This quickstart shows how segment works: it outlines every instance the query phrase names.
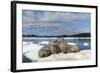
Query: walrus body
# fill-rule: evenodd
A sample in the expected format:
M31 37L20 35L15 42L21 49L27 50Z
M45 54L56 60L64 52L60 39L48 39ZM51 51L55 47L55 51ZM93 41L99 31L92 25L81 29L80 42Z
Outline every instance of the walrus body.
M81 50L77 47L79 46L73 45L66 44L68 45L66 45L67 51L67 53L75 53L80 51Z
M73 45L67 44L64 43L64 39L59 39L58 42L59 47L62 53L73 53L81 51L80 50L77 45Z
M62 53L67 53L67 49L68 51L67 46L64 42L64 39L58 39L58 45Z
M65 44L63 43L59 43L61 44L58 44L60 49L62 53L67 53L67 48Z
M39 57L46 57L52 54L57 54L61 52L59 46L58 47L57 43L51 42L47 45L45 45L40 49L38 55L39 53Z
M60 44L59 45L60 49L62 53L72 53L79 52L81 50L75 45L71 45L62 43Z
M40 55L38 56L42 58L43 57L49 57L47 56L51 55L51 53L49 49L50 48L49 45L46 45L44 46L40 49L38 53Z
M52 42L49 44L51 44L49 50L50 50L52 54L57 54L61 52L60 49L59 44L58 46L57 41Z
M62 52L63 53L72 53L79 52L81 50L77 47L79 46L66 44L65 45L64 41L60 41L62 40L58 41L54 41L49 43L50 44L45 45L40 49L38 53L39 54L39 58L40 56L41 58L50 56L52 54L57 54Z

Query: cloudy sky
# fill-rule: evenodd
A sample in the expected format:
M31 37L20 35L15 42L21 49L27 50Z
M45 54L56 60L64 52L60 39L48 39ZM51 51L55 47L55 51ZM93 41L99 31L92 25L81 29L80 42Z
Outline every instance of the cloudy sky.
M31 10L23 10L22 13L23 30L23 34L26 35L30 35L35 34L33 35L48 36L52 36L67 35L77 34L79 33L90 32L90 19L91 21L90 13L84 13L80 12L82 13L76 12L78 13L74 12L63 12L51 11L47 11Z

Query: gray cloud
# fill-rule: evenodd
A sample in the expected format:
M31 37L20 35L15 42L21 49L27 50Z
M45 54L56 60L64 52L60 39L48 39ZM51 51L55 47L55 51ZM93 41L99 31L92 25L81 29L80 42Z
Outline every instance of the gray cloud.
M73 34L77 33L82 32L82 30L87 30L88 30L90 25L87 25L85 24L90 24L90 14L88 13L82 13L66 12L59 12L45 11L41 11L27 10L23 10L23 14L22 16L23 20L22 18L23 24L23 34L31 34L46 35L59 35L60 32L60 35L69 34ZM86 25L87 27L87 29L86 29Z

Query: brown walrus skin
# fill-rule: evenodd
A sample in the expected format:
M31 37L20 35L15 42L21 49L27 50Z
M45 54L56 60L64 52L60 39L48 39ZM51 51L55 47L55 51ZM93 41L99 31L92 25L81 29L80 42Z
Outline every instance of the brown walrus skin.
M60 43L62 44L59 44L60 49L62 53L73 53L81 51L80 50L76 45L72 45L66 44Z
M65 44L63 43L62 43L58 44L58 45L62 53L67 53L67 49Z
M67 53L67 47L65 43L64 44L64 39L59 39L57 40L58 44L58 45L62 53Z
M39 54L39 58L40 56L41 58L50 56L52 54L57 54L61 52L64 53L72 53L79 52L81 50L77 47L79 46L66 44L65 45L64 41L61 40L59 41L56 40L56 41L51 42L48 44L44 46L40 49L38 53Z
M40 49L38 53L39 55L39 57L42 57L40 58L50 56L52 54L57 54L61 52L59 47L56 42L50 42L49 44L45 45Z
M49 57L47 56L51 55L51 53L49 49L49 45L46 45L44 46L40 49L38 53L39 57L43 58L44 57Z
M50 43L50 48L49 49L52 54L57 54L61 52L58 44L57 41L54 41Z
M81 51L80 50L77 45L73 45L67 44L64 43L64 39L59 39L57 40L58 44L58 45L62 53L73 53Z
M75 53L80 51L79 47L75 45L71 45L67 44L66 46L67 50L67 53Z

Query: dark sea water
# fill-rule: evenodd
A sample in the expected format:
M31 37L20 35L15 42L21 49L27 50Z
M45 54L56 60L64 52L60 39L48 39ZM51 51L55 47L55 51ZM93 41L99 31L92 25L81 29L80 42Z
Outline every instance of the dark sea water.
M64 42L66 43L70 43L68 42L77 44L77 46L81 49L79 50L84 50L91 49L91 39L89 38L64 38ZM51 41L59 38L23 38L23 42L30 42L34 44L39 44L39 43L44 41L47 42L51 40Z

